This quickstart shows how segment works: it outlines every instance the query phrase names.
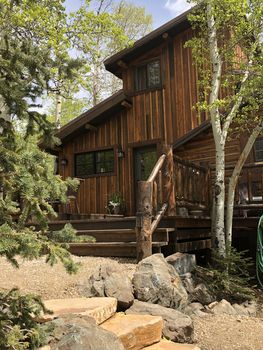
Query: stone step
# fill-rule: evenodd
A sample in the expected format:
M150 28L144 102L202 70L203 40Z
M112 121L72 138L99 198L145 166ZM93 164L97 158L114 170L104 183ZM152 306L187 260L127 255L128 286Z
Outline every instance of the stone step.
M160 341L162 334L163 322L162 318L158 316L140 315L126 315L119 313L114 316L102 324L101 323L101 327L116 334L119 338L123 345L125 350L138 350L142 349L147 346L151 345Z
M199 347L193 344L185 344L177 343L166 341L165 340L151 346L145 347L144 350L201 350Z
M117 299L108 297L95 297L91 298L80 298L58 299L47 300L43 302L47 309L53 311L53 314L48 314L38 317L37 321L42 323L53 320L55 318L65 314L73 314L89 316L95 319L97 324L100 324L105 321L111 317L116 313L117 307Z

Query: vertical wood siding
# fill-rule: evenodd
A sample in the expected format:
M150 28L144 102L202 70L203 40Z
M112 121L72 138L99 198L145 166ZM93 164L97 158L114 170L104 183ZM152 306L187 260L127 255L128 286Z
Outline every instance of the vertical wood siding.
M197 75L192 59L191 50L184 47L186 41L190 39L193 33L190 28L176 35L163 40L162 44L138 58L129 64L127 69L123 70L123 81L124 91L132 96L132 108L117 115L113 115L97 127L97 131L89 131L83 130L83 134L73 139L63 146L59 157L68 159L68 165L60 169L60 173L65 177L74 175L74 154L107 147L115 147L115 160L116 166L114 174L97 176L86 178L81 184L79 195L80 209L82 213L105 213L108 199L113 192L121 192L126 202L126 215L134 214L135 207L134 200L134 184L133 153L134 147L151 143L156 143L160 151L162 144L173 144L177 139L196 127L206 119L205 114L199 117L193 108L198 98ZM161 65L162 87L151 91L135 92L134 87L134 72L137 65L155 58L159 58ZM192 161L214 163L214 149L211 135L207 136L193 142L177 154ZM227 162L232 163L237 159L240 147L238 141L232 141L227 147ZM117 146L121 146L125 154L124 159L117 159Z

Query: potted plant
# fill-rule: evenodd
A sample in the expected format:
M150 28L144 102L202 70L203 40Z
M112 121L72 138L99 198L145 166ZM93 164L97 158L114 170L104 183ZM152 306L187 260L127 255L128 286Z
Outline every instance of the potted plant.
M110 195L107 205L107 212L110 214L118 215L123 213L124 211L124 200L122 196L119 192L115 192Z

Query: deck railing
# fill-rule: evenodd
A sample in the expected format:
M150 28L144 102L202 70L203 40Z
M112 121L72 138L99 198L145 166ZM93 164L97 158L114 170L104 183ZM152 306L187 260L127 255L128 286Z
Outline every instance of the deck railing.
M193 209L208 210L210 202L210 169L207 167L200 166L189 161L184 160L178 157L174 156L174 175L175 197L177 207L185 207L190 210Z

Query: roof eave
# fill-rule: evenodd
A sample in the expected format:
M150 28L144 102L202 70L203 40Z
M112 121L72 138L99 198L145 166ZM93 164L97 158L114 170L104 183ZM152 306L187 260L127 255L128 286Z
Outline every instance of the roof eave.
M104 61L104 64L107 70L114 74L121 79L122 70L119 64L121 62L128 64L132 60L143 53L148 51L152 48L163 42L164 38L163 35L166 33L170 35L174 35L184 29L191 26L187 18L190 13L192 12L195 6L187 11L168 22L162 26L153 31L141 39L135 42L133 46L125 49L117 53Z

